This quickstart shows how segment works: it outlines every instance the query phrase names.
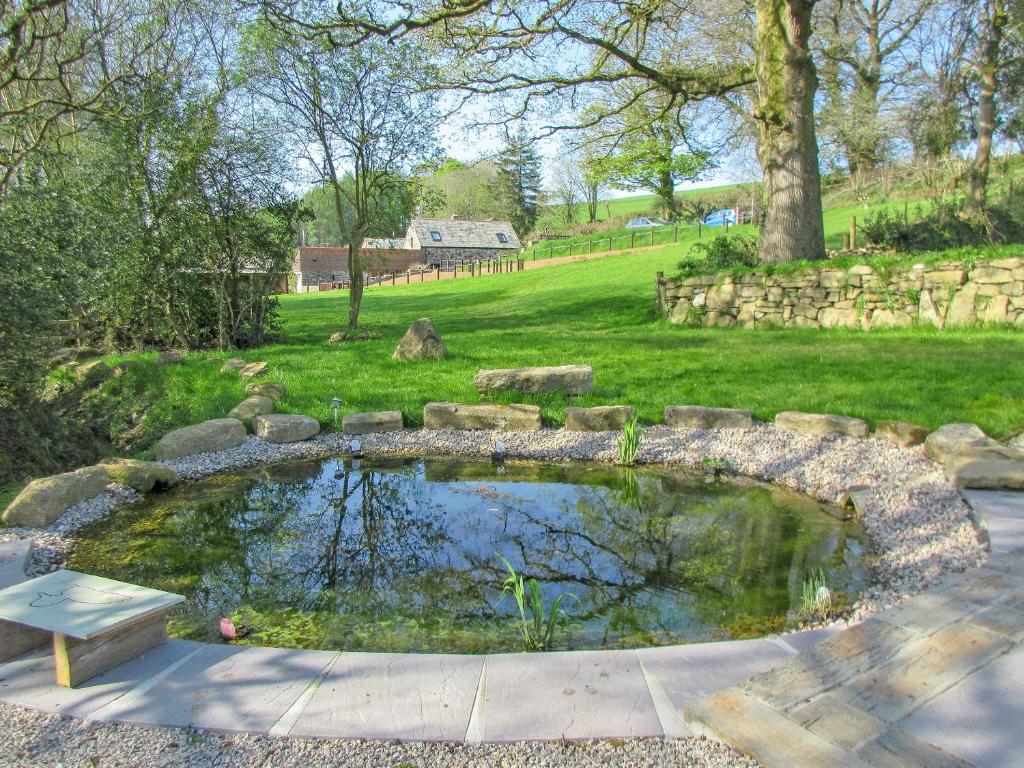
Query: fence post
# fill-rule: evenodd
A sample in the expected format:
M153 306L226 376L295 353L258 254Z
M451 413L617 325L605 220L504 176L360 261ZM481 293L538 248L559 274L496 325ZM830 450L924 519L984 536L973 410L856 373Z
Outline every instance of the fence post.
M655 230L653 227L650 232L650 245L653 246L654 244L655 234Z
M702 233L702 221L698 219L698 239L701 239Z
M657 296L657 307L659 316L664 315L665 311L665 287L664 272L659 270L656 274Z
M407 285L411 283L411 268L407 270L407 275L406 273L407 281Z
M850 230L849 234L850 238L850 249L857 249L857 229L856 216L852 216L850 222Z
M425 281L425 270L421 269L420 272L421 279L421 283Z
M397 271L392 270L392 286L396 285Z
M588 255L593 253L593 240L589 240L591 241L588 241Z
M608 250L611 251L612 249L613 238L609 236L608 241Z
M677 243L678 241L678 224L675 224L673 228L673 243Z
M847 251L850 250L850 238L849 233L843 233L842 242L842 248Z
M630 236L630 250L634 249L635 247L635 232L633 232Z
M574 245L570 242L568 245L568 256L572 257L572 245Z

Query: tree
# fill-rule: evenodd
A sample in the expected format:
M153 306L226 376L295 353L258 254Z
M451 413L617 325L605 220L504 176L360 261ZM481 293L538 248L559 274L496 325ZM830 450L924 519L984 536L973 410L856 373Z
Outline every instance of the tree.
M448 218L454 216L468 220L481 220L500 217L506 214L501 201L496 195L497 164L488 158L466 163L447 157L430 168L421 169L423 185L434 193L432 202L424 201L422 207L427 215Z
M340 44L348 36L376 35L394 39L429 31L432 43L445 45L457 58L446 84L473 95L495 95L513 101L510 113L521 115L533 101L576 103L587 90L613 83L629 84L633 93L656 92L666 95L670 107L738 94L737 102L757 127L758 155L763 172L767 201L760 252L764 262L825 258L814 107L818 76L809 45L815 0L756 0L752 5L735 2L653 3L641 4L628 0L563 0L517 6L514 11L480 0L452 4L438 0L382 3L339 7L339 17L310 30ZM285 24L292 15L292 4L262 3L263 12ZM550 131L581 127L579 121L547 126ZM547 114L563 114L551 107Z
M506 214L520 238L525 238L532 230L537 220L542 181L541 161L535 146L523 131L510 136L497 159L498 168L495 185L495 195L503 204Z
M343 47L304 35L298 23L282 29L259 23L248 31L244 56L262 94L278 106L280 125L294 138L296 152L305 162L316 182L331 190L338 227L347 244L349 281L348 326L357 327L363 292L365 266L359 249L394 198L410 194L417 183L409 176L414 167L435 152L435 132L439 117L434 97L422 89L433 75L425 57L406 41L389 44L377 39Z
M1005 53L1002 49L1003 39L1010 21L1009 8L1005 0L982 0L978 3L977 52L972 63L977 83L977 107L975 121L976 147L969 171L966 204L968 210L981 211L985 206L993 138L998 120L996 100Z

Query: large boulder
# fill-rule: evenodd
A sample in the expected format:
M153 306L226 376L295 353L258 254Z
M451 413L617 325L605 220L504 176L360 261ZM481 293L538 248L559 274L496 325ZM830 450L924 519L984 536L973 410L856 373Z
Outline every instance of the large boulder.
M868 424L864 420L835 414L825 414L807 413L795 411L785 411L777 414L775 418L776 426L784 429L814 435L824 436L829 435L842 435L863 438L868 436Z
M969 447L950 455L945 462L945 472L950 481L959 488L986 489L1024 489L1024 451L997 445L986 445Z
M751 411L739 409L706 407L689 405L677 406L670 405L664 408L664 423L671 428L690 428L699 429L722 428L748 428L754 425Z
M261 381L257 382L249 382L244 389L247 395L264 397L275 401L283 399L286 393L285 387L282 383L273 381Z
M592 392L594 384L593 369L588 365L566 365L545 367L529 367L510 369L481 370L475 375L474 384L481 393L504 391L511 391L530 394L550 392L562 392L568 395L579 395Z
M912 447L922 444L930 432L925 428L908 422L894 421L882 421L877 424L873 437L876 439L883 440L899 447Z
M404 428L403 417L401 411L350 413L343 416L342 428L344 433L357 435L380 432L400 431Z
M962 452L968 448L998 444L986 435L979 427L971 423L952 423L943 426L928 435L924 443L926 454L935 461L944 464L951 455Z
M156 457L158 461L165 461L195 454L225 450L236 447L245 442L247 435L245 426L240 420L233 418L222 418L210 420L175 430L166 434L156 445Z
M635 416L635 407L625 405L617 405L615 406L602 406L587 408L570 407L565 410L565 429L569 431L584 432L616 431L622 430L626 423L632 420Z
M288 443L306 440L316 436L320 430L319 422L311 417L297 414L273 414L255 417L252 422L253 434L269 442L276 443Z
M393 359L401 360L439 359L446 357L448 353L446 346L429 318L420 318L413 323L406 332L392 355Z
M424 428L430 429L491 430L515 431L520 430L539 430L542 426L539 406L520 404L503 405L491 404L480 404L474 405L450 403L428 403L424 408Z
M239 403L229 412L228 416L239 420L248 425L256 417L261 415L272 414L275 408L273 400L263 396L255 395L247 398Z
M75 504L103 493L109 481L107 468L98 465L31 481L4 510L3 519L8 526L15 527L43 528L51 524Z
M130 487L141 493L151 492L154 488L160 489L172 487L178 483L180 478L175 470L162 463L123 458L106 459L102 464L107 471L111 482Z

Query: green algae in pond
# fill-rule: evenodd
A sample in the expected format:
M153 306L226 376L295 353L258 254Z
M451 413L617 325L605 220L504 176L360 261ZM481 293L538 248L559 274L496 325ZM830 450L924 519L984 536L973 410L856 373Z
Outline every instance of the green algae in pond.
M505 571L498 554L541 583L546 600L567 591L580 598L565 605L570 619L555 641L558 648L621 648L753 636L780 631L798 604L805 576L822 568L841 603L863 587L868 574L861 531L828 515L817 501L748 481L719 482L663 468L623 469L591 464L493 464L448 459L295 463L185 486L123 510L83 531L69 564L72 568L184 594L189 601L171 618L173 636L215 639L220 616L231 616L247 633L240 642L274 646L384 651L485 652L521 650L511 600L498 602Z

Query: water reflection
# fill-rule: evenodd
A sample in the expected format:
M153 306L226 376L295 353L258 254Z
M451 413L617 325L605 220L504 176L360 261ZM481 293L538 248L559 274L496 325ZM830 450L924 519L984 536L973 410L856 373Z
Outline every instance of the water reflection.
M867 576L860 531L827 515L810 499L752 483L713 482L666 469L623 470L600 465L505 465L500 475L490 463L449 460L363 460L358 467L341 459L283 466L191 486L122 512L84 532L71 567L187 594L189 603L173 624L176 635L208 638L220 615L234 615L252 627L251 643L355 649L461 651L518 650L510 602L495 606L504 572L499 553L526 576L538 578L548 599L568 590L580 599L565 605L573 620L560 640L563 647L618 647L714 639L778 629L796 603L804 576L822 566L839 593L855 594Z

